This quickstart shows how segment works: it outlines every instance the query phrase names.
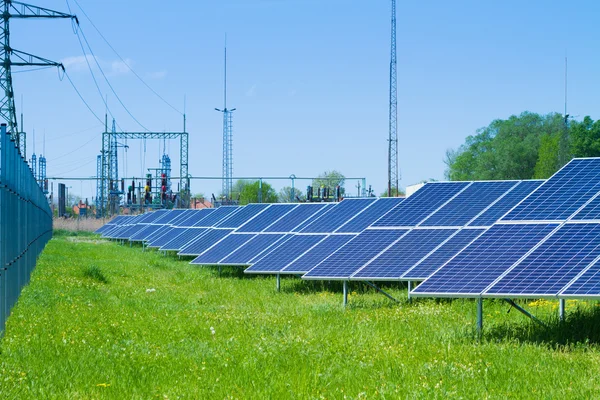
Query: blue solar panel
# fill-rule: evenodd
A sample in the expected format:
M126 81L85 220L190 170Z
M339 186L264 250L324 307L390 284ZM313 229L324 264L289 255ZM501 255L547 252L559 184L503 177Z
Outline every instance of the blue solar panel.
M191 262L191 264L217 264L222 259L256 236L256 234L230 234L222 239L206 250Z
M234 230L232 229L209 229L199 237L189 242L188 244L181 248L180 252L177 254L184 255L200 255L209 248L229 234Z
M366 208L376 200L375 198L365 198L363 199L345 199L336 206L326 213L323 214L305 227L301 232L306 233L329 233L334 231L349 220L359 212Z
M129 240L132 241L144 241L146 237L147 237L158 230L159 229L163 227L163 225L147 225L147 226L136 233L130 236Z
M259 204L250 204L243 207L237 212L229 217L225 219L221 222L215 225L216 227L225 228L238 228L244 224L251 219L255 217L270 205L265 203L261 203Z
M420 226L462 226L466 224L488 207L496 200L519 182L513 181L485 181L483 182L474 182L463 191L422 222Z
M264 232L291 232L308 219L312 217L325 207L325 203L302 203L287 214L264 230Z
M566 297L596 297L600 296L600 262L595 262L579 277L562 292L562 295Z
M495 280L507 270L518 260L534 247L558 225L554 224L513 224L507 225L501 224L493 226L446 264L417 287L412 293L417 294L460 295L478 296Z
M200 220L196 222L195 227L213 227L220 222L240 211L244 207L232 206L223 206L216 209L207 216Z
M142 217L137 222L137 223L141 223L148 224L152 223L163 216L169 212L168 210L155 210L157 211L148 212L142 215Z
M259 256L285 237L285 234L259 234L242 246L228 255L219 262L219 264L242 265L248 265L255 258Z
M174 209L167 212L162 216L154 221L153 224L168 224L188 210L180 209Z
M144 224L138 224L136 225L132 225L121 231L117 234L113 236L113 238L118 239L128 239L132 236L146 227L148 226Z
M563 220L567 219L589 200L600 191L600 158L593 159L574 159L548 180L504 217L503 220Z
M446 240L458 230L455 229L414 229L404 236L390 247L361 269L351 276L353 279L366 280L382 280L397 279L415 264Z
M208 217L212 213L214 209L201 209L197 210L193 210L192 212L185 214L185 218L177 221L177 227L191 227L196 225L200 221Z
M469 185L469 182L446 182L442 183L427 183L420 189L402 202L392 210L372 225L374 227L392 227L415 226L449 200Z
M253 265L244 271L247 273L257 273L278 272L303 254L325 238L323 235L294 235L272 250L257 261L252 264Z
M317 204L321 206L318 211L294 228L291 232L299 232L318 218L319 218L326 213L330 211L340 203L311 203L313 204Z
M496 222L505 214L517 204L539 187L544 181L538 180L532 180L528 181L522 181L504 196L500 199L473 221L467 225L471 226L490 226Z
M168 235L171 236L171 240L161 246L159 250L166 251L175 251L180 250L184 248L193 241L197 240L199 238L208 232L208 228L184 228L182 227Z
M235 232L260 232L280 219L295 208L298 204L272 204L257 216L241 226Z
M334 232L343 233L360 233L403 201L403 198L392 198L381 198L340 227Z
M281 270L281 273L288 274L301 274L305 273L348 242L357 235L331 235L312 248L300 257Z
M313 268L305 275L301 278L312 279L347 279L357 270L409 231L405 229L397 229L393 230L385 229L369 229L356 236L356 237Z
M402 276L401 279L406 280L423 280L427 278L465 247L485 231L484 229L462 229L437 249L422 260Z
M512 296L525 295L556 295L575 277L585 268L600 255L600 224L568 224L563 226L541 245L518 264L483 294L508 294Z
M163 226L157 231L145 239L147 247L159 247L166 243L166 242L171 240L169 237L169 233L173 232L176 229L186 229L184 228L177 228L167 225L168 226ZM160 242L165 239L167 241Z

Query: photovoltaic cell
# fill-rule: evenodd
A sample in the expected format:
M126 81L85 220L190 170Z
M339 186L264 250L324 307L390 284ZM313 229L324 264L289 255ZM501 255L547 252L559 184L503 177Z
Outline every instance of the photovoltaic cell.
M485 231L485 229L462 229L442 245L436 250L430 254L409 270L400 278L403 280L423 280L427 278L465 247Z
M232 234L225 237L199 255L199 256L192 261L191 264L217 264L222 259L256 236L256 234Z
M165 242L160 245L160 246L156 246L155 243L159 243L162 237L168 237L168 234L177 228L167 225L166 226L162 226L158 231L149 236L145 239L147 247L159 247L163 244L167 243ZM169 240L171 239L167 239L165 240Z
M262 212L257 217L250 220L238 228L235 232L261 232L270 225L277 221L295 208L298 204L272 204Z
M402 202L405 198L396 198L392 197L390 198L381 198L336 230L339 233L360 233L392 209Z
M112 237L118 239L128 239L132 236L146 227L148 226L144 224L138 224L136 225L132 225L121 231L116 235Z
M208 232L208 228L178 228L183 230L178 235L176 231L169 235L174 237L170 240L161 246L159 250L166 251L175 251L180 250L184 248L189 244L196 240Z
M358 269L381 252L395 241L404 235L408 230L404 229L384 230L370 229L364 231L328 257L322 262L315 266L306 274L301 278L306 279L347 279Z
M259 234L221 260L218 264L243 265L247 265L252 260L284 238L285 234Z
M469 296L479 296L483 290L535 246L557 226L557 224L502 224L493 226L411 292L415 294L458 295Z
M562 295L568 297L574 297L578 296L585 297L600 297L600 263L596 262L563 291Z
M302 203L287 214L264 230L264 232L292 232L297 227L309 218L315 215L319 211L324 208L326 203Z
M514 188L468 225L469 226L491 226L496 222L511 209L541 185L545 181L537 180L530 180L528 181L522 181Z
M294 235L285 241L267 254L263 256L250 267L245 270L246 273L257 273L278 272L293 261L325 238L325 235Z
M502 220L565 220L600 191L600 158L593 159L574 159L543 184L534 192L505 216ZM595 214L585 208L583 214Z
M525 295L556 295L575 277L581 272L600 255L600 224L565 224L534 251L530 254L483 294L507 294L512 296Z
M228 235L234 230L232 229L208 229L204 234L190 242L182 248L178 254L181 255L199 255Z
M359 212L373 203L377 199L373 198L366 198L362 199L346 199L339 203L328 212L323 214L305 227L301 232L306 233L329 233L334 231Z
M302 274L307 272L316 265L355 237L355 235L331 235L319 243L297 259L281 270L281 273L290 274Z
M200 210L195 210L191 213L187 214L185 219L178 221L177 226L182 227L190 227L194 226L199 222L206 218L212 213L214 209L198 209Z
M167 212L162 216L154 221L153 224L168 224L178 217L183 214L186 210L182 209L175 209Z
M268 207L269 207L269 204L263 203L257 204L250 204L243 207L237 212L221 222L215 225L216 227L225 228L238 228L245 223L258 215Z
M194 227L213 227L220 222L240 211L244 207L232 206L223 206L216 209L207 216L196 223Z
M463 191L422 222L420 226L463 226L492 204L496 200L519 182L513 181L485 181L483 182L474 182Z
M132 241L141 241L145 240L145 238L155 232L159 229L163 227L163 225L147 225L147 226L131 236L130 236L129 240Z
M445 182L443 183L427 183L420 189L411 196L407 198L384 216L372 225L374 227L392 227L415 226L449 200L469 185L469 182Z
M353 279L366 280L382 280L397 279L415 264L446 240L458 230L454 229L414 229L408 233L369 263L363 268L357 271L352 277Z
M335 208L338 203L311 203L313 204L321 206L317 212L308 218L293 229L292 232L299 232L318 218Z

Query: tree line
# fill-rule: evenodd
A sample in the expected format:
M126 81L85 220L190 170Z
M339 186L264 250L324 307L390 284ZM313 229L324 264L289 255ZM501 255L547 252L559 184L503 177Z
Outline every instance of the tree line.
M517 116L514 115L505 120L499 119L493 121L487 126L476 131L475 135L468 136L463 144L456 149L451 149L446 152L445 160L446 168L445 175L448 180L492 180L515 179L544 179L549 177L574 157L600 157L600 121L594 121L588 115L581 121L572 120L558 113L544 115L528 112L524 112Z

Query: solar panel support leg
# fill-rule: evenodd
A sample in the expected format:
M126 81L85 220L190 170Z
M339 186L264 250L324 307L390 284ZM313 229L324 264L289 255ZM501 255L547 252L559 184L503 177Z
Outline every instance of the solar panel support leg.
M366 284L372 287L379 292L391 300L396 302L399 303L400 301L395 298L380 288L374 284L368 281L365 281Z
M547 327L547 325L532 314L517 304L511 299L503 299L509 304L520 312L527 316L528 317L533 321L543 326Z
M477 331L479 336L481 336L483 327L483 298L479 297L477 300Z
M561 322L564 321L565 313L565 299L559 299L559 319Z
M408 302L411 303L412 301L411 295L410 293L412 290L412 281L408 281Z
M281 283L280 278L280 274L278 273L276 277L276 286L277 292L280 292L280 287Z
M343 306L346 307L348 302L348 281L344 280L343 283Z

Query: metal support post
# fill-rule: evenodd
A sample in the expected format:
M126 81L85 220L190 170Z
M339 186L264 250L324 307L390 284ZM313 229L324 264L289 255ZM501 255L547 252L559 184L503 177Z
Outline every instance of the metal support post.
M547 327L547 325L540 320L522 307L517 304L511 299L504 299L505 303L506 302L523 314L528 317L533 321L543 326Z
M281 283L280 278L280 274L278 273L276 277L276 284L277 292L280 292Z
M343 306L346 307L348 303L348 281L344 280L346 281L343 281Z
M410 303L412 302L411 293L410 293L412 290L412 281L408 281L408 302Z
M477 300L477 331L479 336L483 335L482 334L483 324L483 298L479 297Z
M561 322L564 321L565 317L565 299L559 299L559 319Z
M391 300L395 301L395 302L399 303L399 300L398 300L380 288L371 282L367 281L364 282Z

